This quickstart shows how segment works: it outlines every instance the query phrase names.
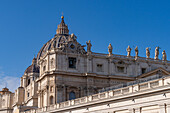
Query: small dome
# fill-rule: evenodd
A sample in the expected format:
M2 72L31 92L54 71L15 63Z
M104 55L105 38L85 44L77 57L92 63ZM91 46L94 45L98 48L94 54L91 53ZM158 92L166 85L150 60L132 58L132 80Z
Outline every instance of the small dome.
M6 88L4 88L1 90L6 92L10 90L9 89L5 87Z
M35 57L34 57L32 61L32 65L29 66L25 71L25 73L39 73L39 68L36 63L36 61L37 61Z
M30 65L25 71L25 73L39 73L39 67L35 65Z

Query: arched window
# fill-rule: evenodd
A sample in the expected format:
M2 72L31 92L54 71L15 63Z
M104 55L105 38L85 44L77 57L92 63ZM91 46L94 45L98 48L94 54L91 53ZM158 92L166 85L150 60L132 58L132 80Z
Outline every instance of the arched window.
M76 98L75 93L76 92L71 91L69 94L69 100L75 99Z
M28 79L28 86L30 83L30 79Z
M53 103L53 96L50 96L50 105L54 104Z

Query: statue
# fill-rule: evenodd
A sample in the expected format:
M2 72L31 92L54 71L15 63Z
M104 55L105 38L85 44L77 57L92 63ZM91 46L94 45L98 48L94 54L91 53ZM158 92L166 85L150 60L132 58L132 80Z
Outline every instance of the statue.
M159 47L156 47L155 50L155 60L158 60L159 52Z
M87 47L87 52L90 53L91 51L92 43L91 45L90 39L87 43L86 41Z
M138 51L139 53L138 48L136 45L135 51L136 57L135 55L136 59L138 56Z
M149 47L147 47L146 50L146 58L149 59L150 58L150 54Z
M75 34L72 33L70 39L69 37L69 41L76 41L77 37L76 38Z
M167 58L165 50L164 49L162 53L163 57L162 55L162 60L165 61L167 60Z
M112 54L112 52L113 48L111 44L109 44L108 48L109 56L113 55Z
M130 57L131 51L131 49L129 45L127 49L126 48L127 52L127 56Z

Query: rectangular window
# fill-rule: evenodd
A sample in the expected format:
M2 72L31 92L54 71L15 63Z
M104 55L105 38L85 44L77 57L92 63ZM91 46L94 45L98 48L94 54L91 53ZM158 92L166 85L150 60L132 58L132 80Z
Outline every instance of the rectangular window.
M69 58L69 68L76 68L76 58L70 57Z
M142 68L141 70L142 74L146 73L146 68Z
M97 72L103 72L103 65L101 64L97 64Z
M124 73L124 67L117 66L117 71L123 73Z
M27 97L29 97L29 93L27 93Z

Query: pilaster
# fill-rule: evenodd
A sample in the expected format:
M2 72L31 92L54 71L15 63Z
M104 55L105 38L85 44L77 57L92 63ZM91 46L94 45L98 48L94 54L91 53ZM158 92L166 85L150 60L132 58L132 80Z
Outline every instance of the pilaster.
M165 104L161 104L160 106L159 104L160 111L159 109L159 113L170 113L166 111L166 105Z

